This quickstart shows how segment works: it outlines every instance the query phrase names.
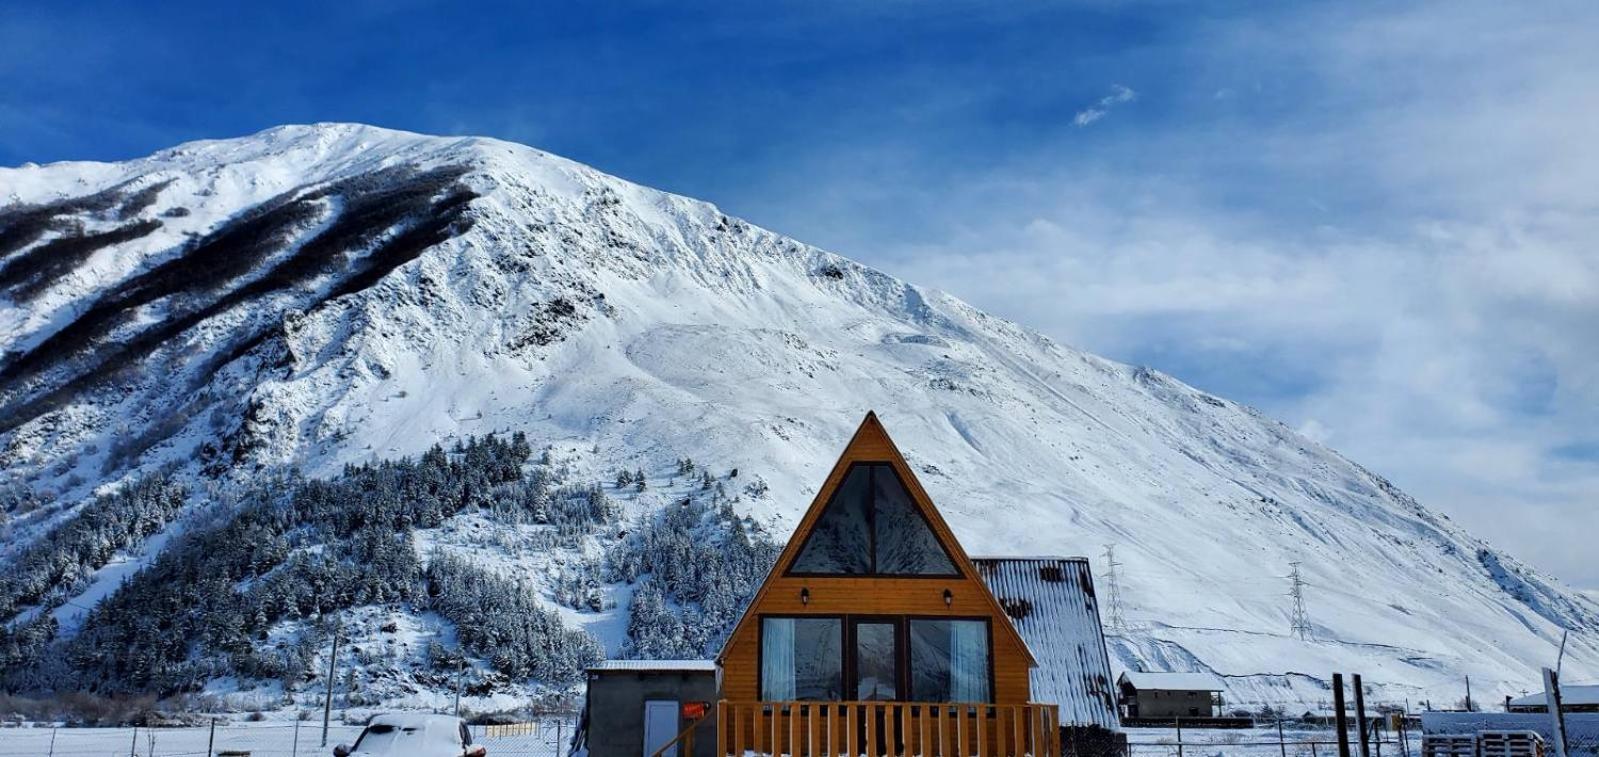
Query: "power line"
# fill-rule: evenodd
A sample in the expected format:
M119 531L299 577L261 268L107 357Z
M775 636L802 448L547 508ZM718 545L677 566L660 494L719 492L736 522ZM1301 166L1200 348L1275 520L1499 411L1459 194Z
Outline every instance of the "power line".
M1291 634L1302 640L1310 640L1312 630L1305 605L1304 592L1305 584L1300 571L1300 561L1293 561L1291 565L1291 571L1289 577L1291 584L1291 589L1289 595L1293 601L1293 610L1291 622Z
M1109 630L1112 634L1121 634L1126 632L1127 628L1122 606L1121 590L1119 581L1118 570L1121 564L1116 561L1114 555L1115 544L1105 544L1105 556L1108 570L1107 577L1110 595L1110 607Z

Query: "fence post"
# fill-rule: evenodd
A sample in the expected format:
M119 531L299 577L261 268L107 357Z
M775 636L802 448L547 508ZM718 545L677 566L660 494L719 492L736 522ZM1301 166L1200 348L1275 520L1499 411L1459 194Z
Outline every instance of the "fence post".
M1181 717L1177 716L1174 721L1176 726L1177 748L1177 757L1183 757L1184 751L1181 721Z
M1281 716L1277 717L1277 730L1279 737L1280 750L1282 757L1286 757L1286 745Z
M1554 741L1553 747L1556 757L1566 757L1568 748L1563 708L1558 672L1547 668L1542 669L1546 705L1552 722Z
M1339 757L1351 757L1347 728L1347 714L1345 710L1345 693L1342 673L1332 673L1336 731Z
M212 717L210 721L207 752L207 757L214 757L214 741L216 722L216 718Z
M300 727L302 722L299 717L299 713L296 713L296 717L291 750L291 757L297 757L298 745L298 738Z
M49 749L49 757L53 757L54 747L55 742L58 728L52 726L52 734Z
M129 757L136 757L137 733L137 726L132 727L132 736L130 744L130 748Z
M1360 674L1354 674L1352 678L1357 721L1357 731L1360 741L1360 757L1370 757L1370 749L1368 739L1368 724L1365 711L1362 679Z

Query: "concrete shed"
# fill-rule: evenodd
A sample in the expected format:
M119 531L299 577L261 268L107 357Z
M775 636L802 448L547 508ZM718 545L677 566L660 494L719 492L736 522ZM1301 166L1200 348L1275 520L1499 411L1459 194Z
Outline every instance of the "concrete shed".
M713 757L716 747L713 723L718 691L716 663L710 660L612 660L602 662L588 669L585 700L578 730L573 742L573 754L595 757L650 757L657 748L673 739L690 722L682 716L683 704L709 702L710 715L696 735L692 757ZM665 757L690 757L674 746Z

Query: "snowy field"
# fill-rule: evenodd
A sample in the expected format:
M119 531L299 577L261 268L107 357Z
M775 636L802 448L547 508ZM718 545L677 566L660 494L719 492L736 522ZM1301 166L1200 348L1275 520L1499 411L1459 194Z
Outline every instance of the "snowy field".
M208 727L165 728L64 728L38 727L0 728L0 757L206 757L207 753L246 752L251 757L329 757L334 744L354 742L362 726L331 724L326 748L322 746L320 721L299 723L238 723L216 726L214 744L207 747L212 734ZM564 741L571 735L572 721L551 719L506 735L477 725L473 727L474 740L485 745L491 757L557 757L565 752Z

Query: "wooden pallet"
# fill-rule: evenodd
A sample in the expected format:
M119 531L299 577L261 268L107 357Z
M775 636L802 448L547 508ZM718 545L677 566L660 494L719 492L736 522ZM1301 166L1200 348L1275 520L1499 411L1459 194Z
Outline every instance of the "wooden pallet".
M1544 740L1538 732L1529 730L1503 731L1499 730L1485 730L1478 733L1479 753L1480 757L1544 757Z
M1421 757L1480 757L1477 734L1425 734L1422 740Z

